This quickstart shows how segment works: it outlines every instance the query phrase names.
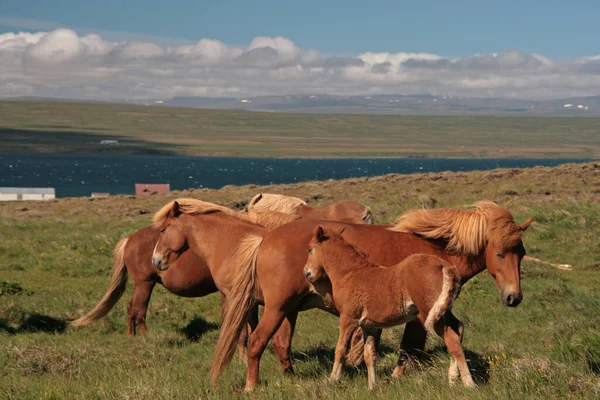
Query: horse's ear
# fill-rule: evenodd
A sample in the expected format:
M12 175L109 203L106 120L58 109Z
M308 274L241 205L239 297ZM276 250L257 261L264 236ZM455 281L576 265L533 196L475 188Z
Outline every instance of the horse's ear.
M253 197L248 205L248 209L252 208L254 206L262 199L263 195L264 194L260 193L259 194Z
M179 203L176 201L174 201L171 211L171 216L175 218L182 214Z
M520 230L523 231L527 230L527 229L530 225L533 220L533 217L530 217L530 218L520 225Z
M316 229L315 234L316 239L318 243L325 241L328 237L325 235L324 230L322 226L318 226Z

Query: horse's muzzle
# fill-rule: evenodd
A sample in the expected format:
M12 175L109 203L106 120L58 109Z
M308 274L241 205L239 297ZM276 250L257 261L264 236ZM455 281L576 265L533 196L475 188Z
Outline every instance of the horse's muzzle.
M519 293L507 293L505 296L503 293L502 300L504 305L508 307L514 307L518 306L521 302L523 298L523 293L521 292L517 292Z
M166 270L168 267L168 266L165 262L164 264L163 257L160 255L153 255L152 258L152 263L157 270L162 271Z
M304 274L306 278L309 282L312 282L312 273L310 269L306 268L304 268Z

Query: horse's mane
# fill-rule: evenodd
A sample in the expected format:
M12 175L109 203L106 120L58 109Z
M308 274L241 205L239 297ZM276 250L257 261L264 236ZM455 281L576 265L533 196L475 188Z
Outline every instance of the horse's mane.
M253 223L260 225L268 229L274 229L280 226L296 220L302 218L301 216L289 214L273 211L269 211L258 209L253 208L246 213Z
M513 247L520 241L523 232L515 223L512 215L506 208L502 207L491 201L485 200L475 203L475 210L441 209L419 209L409 211L401 215L389 229L396 232L412 233L428 239L439 239L447 241L446 250L459 253L478 254L486 245L489 239L503 246L503 250Z
M279 226L292 221L301 217L274 212L255 210L248 212L237 212L227 207L208 202L190 198L180 198L168 203L159 210L153 217L153 227L160 228L164 226L175 201L178 202L180 211L185 214L198 215L202 214L221 213L233 217L242 221L262 226L268 229L273 229Z
M306 202L298 198L278 194L260 193L252 198L248 206L248 210L257 209L268 211L274 211L289 214L295 214L300 206L307 206Z

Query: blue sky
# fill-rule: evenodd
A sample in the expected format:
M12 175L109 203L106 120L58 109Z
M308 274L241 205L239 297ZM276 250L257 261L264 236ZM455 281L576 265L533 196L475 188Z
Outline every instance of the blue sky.
M600 95L600 22L600 0L572 2L551 0L491 1L483 0L403 1L306 0L300 1L166 0L0 0L0 97L41 96L111 100L166 99L177 96L244 97L268 95L315 94L355 95L386 94L426 94L442 96L542 99Z
M69 27L80 33L101 32L102 36L111 40L149 37L156 43L173 44L197 41L202 38L212 38L231 45L245 45L258 36L284 36L302 48L315 49L324 53L353 55L365 52L428 52L452 57L515 50L525 53L539 53L555 60L570 59L600 53L598 41L600 34L600 1L561 2L552 0L506 1L465 0L445 1L334 1L322 0L284 1L198 0L194 1L122 0L87 1L81 0L0 0L0 32L24 30L31 31L49 30L59 26Z

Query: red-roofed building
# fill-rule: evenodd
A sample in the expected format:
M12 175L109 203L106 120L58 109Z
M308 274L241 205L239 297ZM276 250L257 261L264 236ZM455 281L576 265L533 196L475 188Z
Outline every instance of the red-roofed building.
M170 192L170 184L139 184L135 183L135 196L146 196L151 195L155 193L166 193Z

